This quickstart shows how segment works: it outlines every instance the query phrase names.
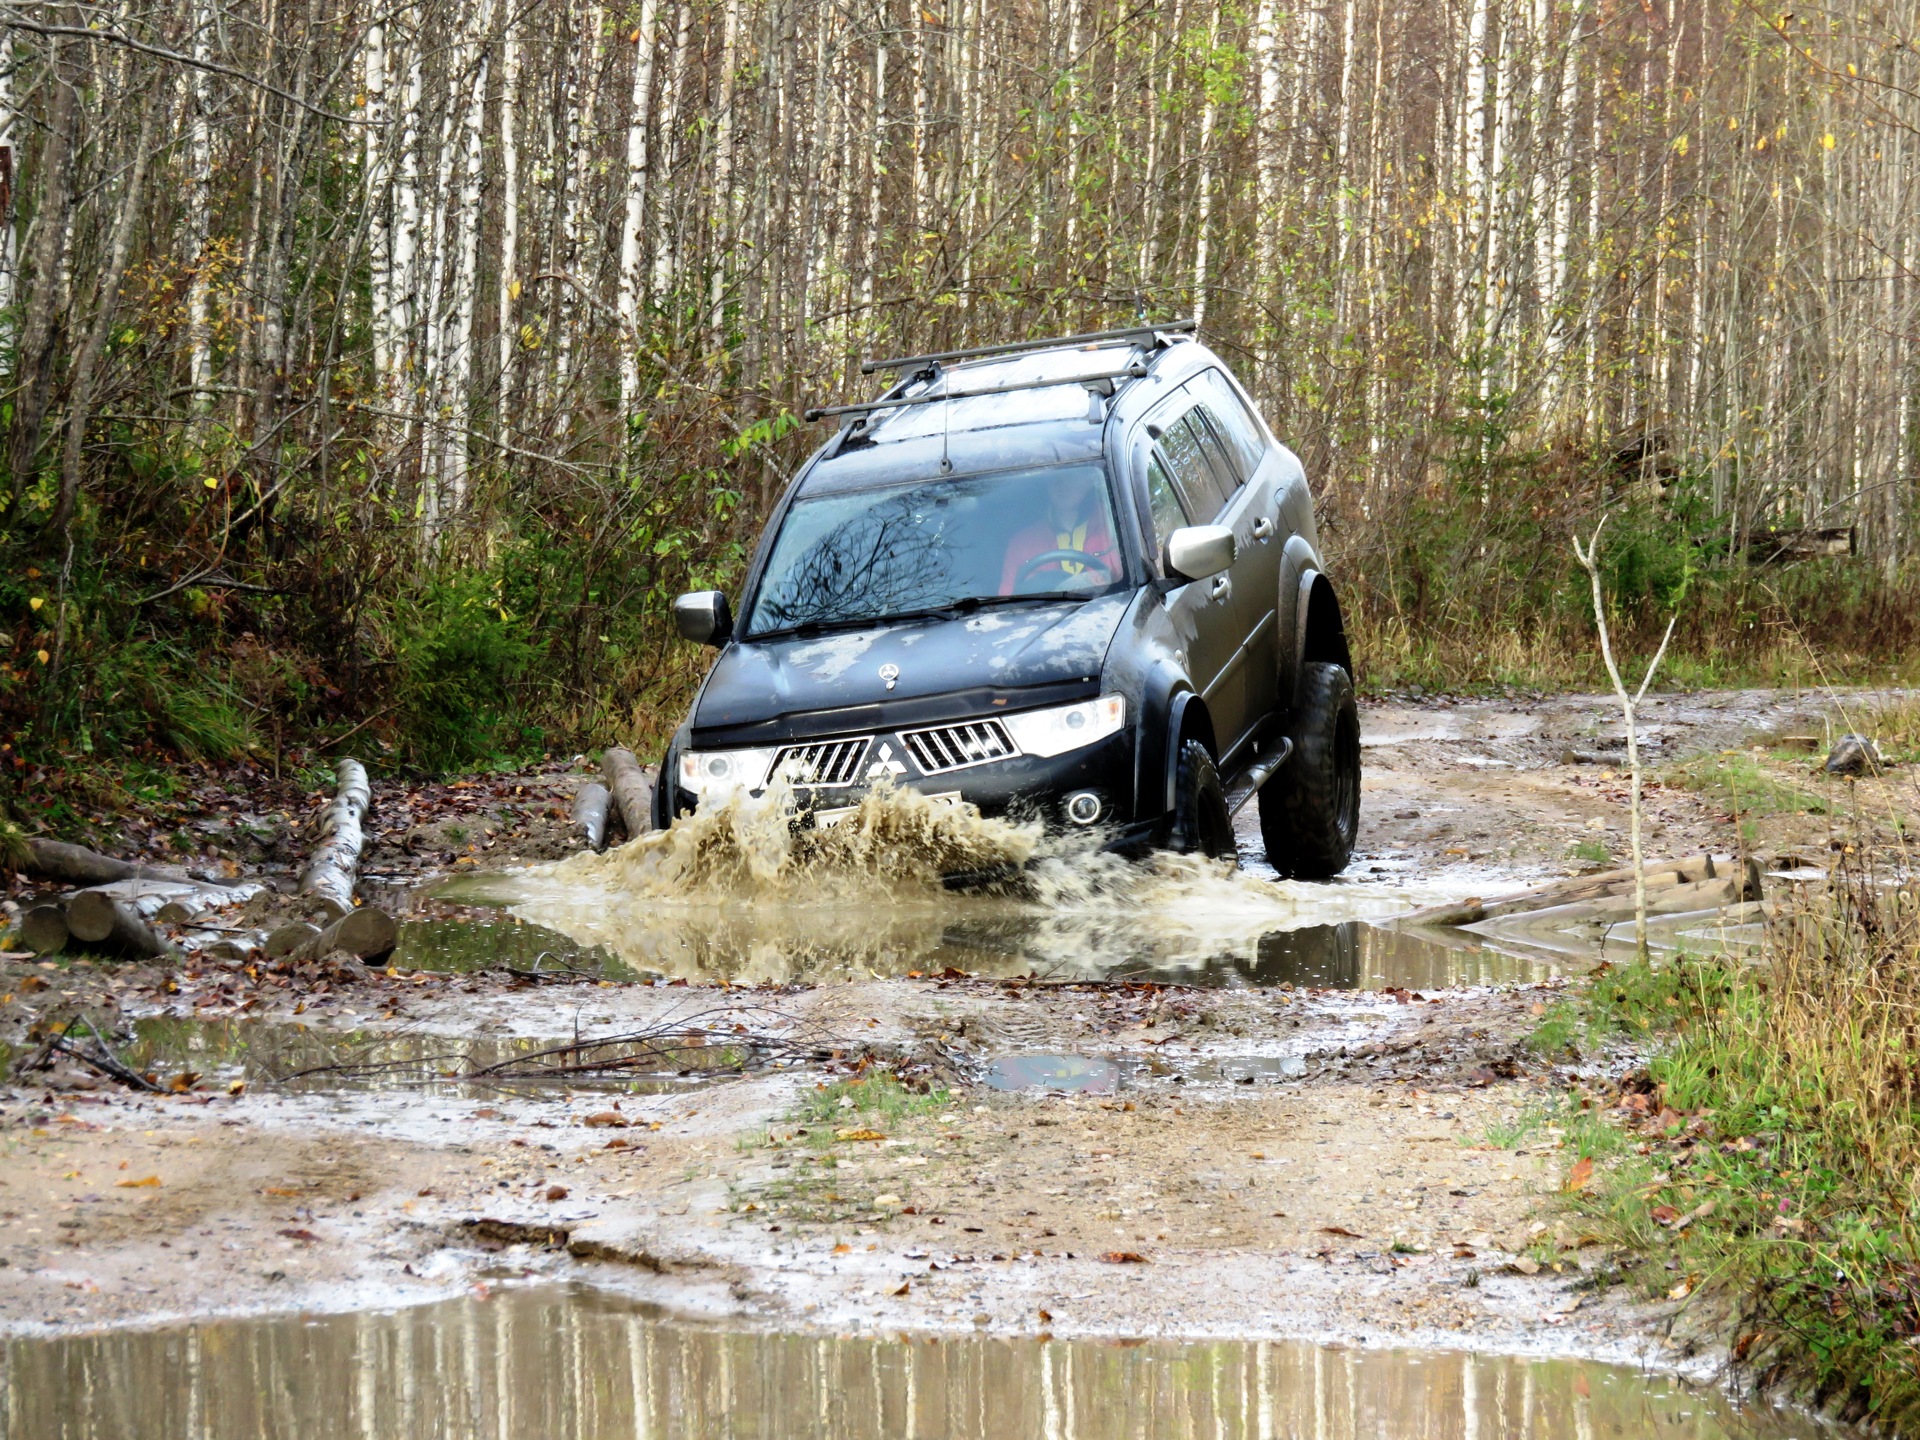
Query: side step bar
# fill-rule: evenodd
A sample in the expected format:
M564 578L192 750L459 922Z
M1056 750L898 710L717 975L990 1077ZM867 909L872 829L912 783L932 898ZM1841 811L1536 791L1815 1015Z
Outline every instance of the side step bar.
M1271 742L1241 774L1227 791L1226 798L1230 817L1237 814L1287 761L1293 752L1293 741L1288 737L1282 736Z

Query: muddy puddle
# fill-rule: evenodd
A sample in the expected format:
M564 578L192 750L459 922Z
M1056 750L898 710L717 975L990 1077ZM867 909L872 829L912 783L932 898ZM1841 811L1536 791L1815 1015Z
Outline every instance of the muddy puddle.
M658 977L766 983L860 979L953 969L990 977L1088 978L1345 989L1428 988L1538 980L1581 960L1477 937L1402 934L1376 924L1425 898L1403 888L1353 878L1322 884L1274 880L1205 859L1160 854L1139 862L1102 852L1088 837L1047 837L1030 828L926 804L921 796L870 796L858 814L823 832L794 827L790 815L759 801L681 821L671 830L607 852L511 872L462 876L439 887L440 898L497 909L499 922L425 921L405 927L400 959L429 969L501 964L590 967L613 978ZM956 866L976 875L1014 868L1016 879L957 892L941 882Z
M507 1095L549 1095L573 1092L648 1094L684 1092L727 1077L762 1059L745 1046L679 1051L665 1059L641 1043L628 1047L604 1043L592 1051L599 1070L592 1074L540 1074L542 1068L566 1064L579 1057L557 1052L569 1042L559 1038L494 1037L429 1033L324 1029L243 1019L152 1017L135 1022L117 1053L136 1071L172 1076L185 1072L209 1079L215 1089L235 1083L301 1093L405 1091L425 1097L483 1098Z
M398 1311L247 1319L6 1342L4 1434L11 1440L126 1440L247 1437L386 1440L660 1437L830 1437L834 1440L964 1437L1293 1437L1297 1440L1666 1437L1706 1440L1834 1434L1801 1418L1739 1409L1718 1393L1596 1362L1268 1342L1127 1342L974 1336L821 1336L726 1330L677 1321L600 1292L523 1288Z

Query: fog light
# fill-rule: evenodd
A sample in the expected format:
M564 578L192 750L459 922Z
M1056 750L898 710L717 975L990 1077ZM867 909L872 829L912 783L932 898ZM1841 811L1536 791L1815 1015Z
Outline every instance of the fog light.
M1101 799L1096 793L1089 791L1080 791L1067 798L1065 809L1069 819L1079 825L1092 825L1100 818L1103 809Z

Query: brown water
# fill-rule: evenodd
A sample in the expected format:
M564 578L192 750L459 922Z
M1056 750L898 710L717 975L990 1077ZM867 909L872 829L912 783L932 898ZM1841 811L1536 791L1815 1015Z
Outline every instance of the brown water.
M829 1336L727 1331L672 1321L595 1291L541 1288L389 1312L217 1321L173 1328L6 1342L0 1434L7 1440L541 1440L721 1440L907 1440L1206 1437L1210 1440L1500 1440L1625 1437L1641 1440L1777 1440L1834 1432L1801 1417L1738 1409L1719 1394L1619 1367L1585 1362L1320 1346L1302 1342L1127 1343L971 1337Z
M593 966L616 978L643 975L753 983L866 978L954 968L978 975L1107 978L1339 988L1430 987L1539 979L1569 960L1465 935L1452 942L1400 934L1365 923L1406 910L1418 901L1400 889L1355 879L1325 885L1280 881L1199 857L1159 854L1138 862L1101 852L1094 836L1055 836L905 792L875 792L842 823L821 830L798 824L778 796L746 800L689 818L618 849L500 875L465 876L441 888L444 897L501 907L500 925L428 921L403 930L401 960L444 969L492 963L495 951L545 963ZM943 874L1017 868L1018 880L983 892L949 892Z

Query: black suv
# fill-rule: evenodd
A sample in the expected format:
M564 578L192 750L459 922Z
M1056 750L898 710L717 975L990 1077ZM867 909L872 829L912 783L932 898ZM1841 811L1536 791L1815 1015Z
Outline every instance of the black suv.
M1360 737L1342 614L1318 553L1312 503L1300 461L1276 441L1218 357L1191 337L1191 322L867 363L903 376L876 401L809 411L842 423L786 488L750 564L738 623L723 592L688 593L674 604L680 634L721 650L665 756L655 800L656 823L743 788L756 793L784 773L813 823L833 823L880 777L993 814L1038 815L1059 826L1103 827L1107 845L1235 854L1232 815L1256 795L1268 859L1283 875L1328 877L1348 864L1359 819Z

